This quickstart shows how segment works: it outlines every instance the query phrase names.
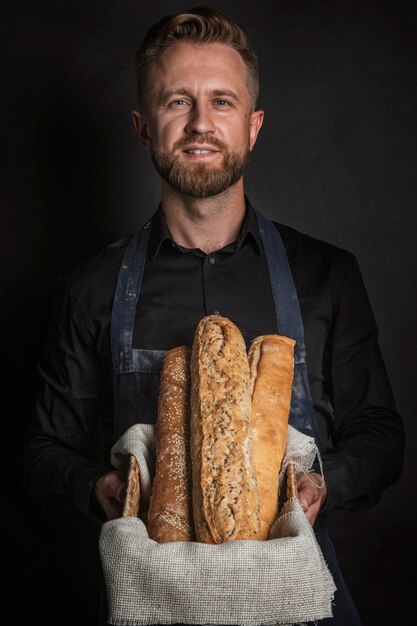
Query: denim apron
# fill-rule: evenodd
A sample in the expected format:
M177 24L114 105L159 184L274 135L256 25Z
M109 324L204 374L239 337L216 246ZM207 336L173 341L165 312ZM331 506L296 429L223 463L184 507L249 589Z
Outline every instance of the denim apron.
M164 351L133 349L132 344L136 309L145 263L151 225L149 221L140 232L134 234L127 247L119 272L113 305L111 323L111 346L114 376L115 439L119 438L134 423L156 423L159 378ZM321 452L320 440L315 421L313 406L308 383L303 327L298 299L284 246L275 226L259 213L255 212L266 257L276 314L277 333L295 339L294 374L289 422L293 427L314 438ZM334 618L321 620L319 624L337 626L360 626L360 620L341 574L333 546L327 532L326 516L322 512L316 520L314 531L337 588L333 610Z

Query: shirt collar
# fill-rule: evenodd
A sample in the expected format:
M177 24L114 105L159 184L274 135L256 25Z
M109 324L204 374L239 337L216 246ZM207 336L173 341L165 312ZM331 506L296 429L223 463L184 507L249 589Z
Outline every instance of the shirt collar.
M152 222L149 245L149 249L151 260L154 260L160 249L163 242L168 240L172 244L175 242L170 232L165 220L162 209L161 203L152 218Z
M149 246L151 260L154 260L160 251L162 245L167 243L172 247L176 248L182 252L186 251L176 243L166 223L161 203L152 218L152 223ZM259 254L262 254L262 244L259 229L254 210L246 196L246 213L244 222L238 240L233 244L228 245L234 246L233 250L239 250L246 241L252 241Z

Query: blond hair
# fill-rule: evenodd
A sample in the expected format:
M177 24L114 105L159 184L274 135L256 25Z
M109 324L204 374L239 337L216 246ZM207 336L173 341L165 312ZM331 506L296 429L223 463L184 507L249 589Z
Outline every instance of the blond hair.
M259 73L257 57L249 42L245 29L219 12L207 7L198 7L181 14L165 16L157 23L150 27L135 57L135 67L137 79L138 97L140 106L144 106L149 85L150 71L166 48L178 41L185 40L197 43L220 43L230 46L239 53L247 69L248 81L248 89L251 97L253 108L255 109L259 91Z

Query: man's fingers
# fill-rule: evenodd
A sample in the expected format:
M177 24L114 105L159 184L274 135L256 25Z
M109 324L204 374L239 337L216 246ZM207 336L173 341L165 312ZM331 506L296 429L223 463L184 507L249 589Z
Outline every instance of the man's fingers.
M94 494L98 502L105 513L108 519L114 519L122 515L124 501L126 493L126 479L123 473L116 471L112 471L99 478L96 483L94 489Z
M310 524L313 525L324 501L326 496L326 488L325 484L321 482L323 478L318 474L314 473L309 475L301 474L297 475L298 498L301 506Z
M121 517L122 511L121 505L119 501L109 499L103 505L104 512L105 512L108 520L112 520Z
M304 481L299 487L299 491L298 493L300 502L304 509L304 504L307 508L317 500L317 494L313 487Z
M304 512L306 512L307 511L309 506L309 502L305 495L301 492L299 492L298 497L299 497L299 501Z
M113 498L118 501L122 501L124 499L126 491L126 480L124 475L118 472L110 473L112 474L108 474L104 477L105 481L105 486L106 492L109 497Z
M124 482L120 484L117 489L116 498L119 502L124 502L126 495L126 490L127 486L125 481L122 481Z

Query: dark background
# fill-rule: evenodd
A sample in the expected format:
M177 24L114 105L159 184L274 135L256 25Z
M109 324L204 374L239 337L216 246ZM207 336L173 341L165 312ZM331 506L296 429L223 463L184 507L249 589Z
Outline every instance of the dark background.
M243 1L208 3L246 26L259 55L261 70L260 106L266 110L265 122L246 176L246 190L255 206L272 218L352 251L358 258L380 330L381 346L399 409L406 426L407 452L403 475L374 508L362 513L334 513L330 526L346 578L366 626L390 626L410 622L415 614L410 573L416 523L415 466L416 432L416 307L417 93L417 11L415 1L337 0ZM95 254L102 247L140 227L155 210L159 195L158 179L133 130L129 112L136 106L133 56L147 28L165 14L185 10L194 4L174 1L40 0L36 2L2 2L3 49L1 140L4 155L1 170L1 193L3 273L2 314L3 353L6 375L3 393L4 423L12 426L12 459L4 471L12 491L7 497L9 530L17 529L17 539L10 537L10 545L20 549L16 586L23 599L14 613L20 623L40 620L44 625L95 624L98 562L92 563L96 537L81 518L44 520L41 512L16 491L19 452L35 389L36 363L43 341L55 279L62 271Z

